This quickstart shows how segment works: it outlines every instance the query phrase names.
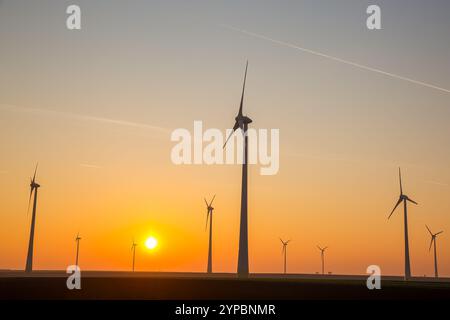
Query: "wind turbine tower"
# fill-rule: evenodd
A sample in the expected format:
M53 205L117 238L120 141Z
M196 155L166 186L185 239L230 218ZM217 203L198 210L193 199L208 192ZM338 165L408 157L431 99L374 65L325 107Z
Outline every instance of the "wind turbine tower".
M284 274L288 273L287 272L287 247L288 243L292 240L285 241L287 242L283 241L280 237L280 240L282 244L282 253L284 257Z
M75 264L78 269L79 267L78 268L79 252L79 247L81 238L78 232L76 239L75 237L76 244L77 242L76 255L76 262Z
M407 203L410 202L417 205L417 202L409 198L407 195L403 194L402 181L401 170L399 167L399 177L400 191L400 195L398 200L395 206L387 219L391 219L390 218L398 206L403 202L404 208L404 231L405 253L405 281L411 278L410 258L409 251L408 229L407 210Z
M40 186L36 181L36 176L38 164L36 166L33 177L30 184L30 191L28 207L29 212L30 202L34 192L34 199L33 204L32 219L31 223L29 243L26 263L25 272L32 272L33 268L33 259L34 239L35 227L36 217L37 201L38 189Z
M321 256L322 270L322 275L326 274L325 273L325 269L324 265L325 267L324 253L325 251L328 247L321 248L320 246L317 246L318 248L321 252Z
M437 235L438 235L444 232L442 231L441 231L435 234L432 233L428 226L426 226L427 229L431 236L431 240L429 248L430 251L432 246L434 243L434 262L435 274L435 278L438 278L438 267L437 258L436 239Z
M210 223L209 228L209 239L208 256L207 273L212 273L212 237L213 217L213 213L214 207L213 209L212 204L215 198L215 194L214 196L210 202L211 203L208 203L205 198L204 200L207 208L207 212L206 223L205 229L207 229L208 223L208 218Z
M248 147L248 138L247 134L248 126L253 121L248 117L243 115L243 105L247 72L248 66L248 61L247 61L244 78L241 98L239 110L237 115L235 118L235 123L233 127L233 130L227 139L223 147L225 147L228 141L232 135L237 129L241 129L244 139L244 156L242 168L241 211L240 209L240 227L239 244L238 261L237 272L238 276L244 277L248 276L249 272L248 249L248 217L247 194L247 187Z
M135 270L135 254L137 243L136 244L133 238L132 246L131 249L133 253L132 262L132 272L136 271Z

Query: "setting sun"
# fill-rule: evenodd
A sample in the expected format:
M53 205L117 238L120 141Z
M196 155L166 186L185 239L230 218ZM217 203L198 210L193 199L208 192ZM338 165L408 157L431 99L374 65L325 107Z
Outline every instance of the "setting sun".
M156 247L158 243L157 239L151 236L152 237L147 238L146 243L145 241L145 246L149 249L151 250L155 248Z

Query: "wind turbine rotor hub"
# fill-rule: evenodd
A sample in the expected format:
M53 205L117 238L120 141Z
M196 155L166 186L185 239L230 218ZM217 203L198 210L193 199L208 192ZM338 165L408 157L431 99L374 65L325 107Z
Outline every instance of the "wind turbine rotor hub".
M235 119L236 122L240 124L248 124L252 123L252 119L248 118L250 117L244 116L240 116L238 115Z

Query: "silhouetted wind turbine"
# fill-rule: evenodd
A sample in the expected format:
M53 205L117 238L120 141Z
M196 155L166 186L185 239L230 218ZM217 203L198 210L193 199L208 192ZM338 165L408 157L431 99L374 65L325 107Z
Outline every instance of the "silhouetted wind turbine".
M33 211L32 214L32 219L31 223L29 243L26 263L25 272L31 272L33 268L33 257L34 239L35 223L36 219L37 197L38 189L40 186L36 181L36 176L38 164L36 166L33 177L30 184L30 193L28 207L28 212L30 205L32 196L34 191Z
M136 244L133 238L133 240L131 249L133 252L132 268L133 273L135 270L135 252L137 244L137 242Z
M316 247L321 251L321 255L322 269L322 274L325 274L324 261L325 261L324 258L324 254L325 250L329 247L320 248L322 247L318 246Z
M398 200L395 206L389 216L388 219L390 218L398 206L403 202L404 206L404 227L405 249L405 280L408 280L411 276L410 262L409 249L408 231L407 212L407 203L408 201L417 205L417 202L414 201L407 196L408 195L403 194L402 181L401 171L399 167L399 175L400 191L400 195Z
M76 239L75 237L76 244L77 242L76 257L76 262L75 264L78 269L78 265L79 251L79 246L81 238L79 235L79 234L78 232Z
M429 249L430 251L432 246L434 243L434 259L435 273L435 277L438 278L438 269L437 258L436 239L437 235L438 235L444 232L442 231L441 231L435 234L434 235L426 224L426 227L429 232L431 236L431 240Z
M282 248L282 253L284 256L284 274L288 273L287 272L287 246L288 244L291 240L286 241L286 242L279 238L281 242L283 247Z
M242 178L241 201L240 228L238 263L237 272L239 276L248 276L249 272L248 251L248 228L247 195L247 174L248 152L248 138L247 134L248 126L252 121L249 117L243 115L243 104L246 80L248 64L247 60L244 78L240 105L238 114L235 118L235 123L233 127L233 130L227 139L223 147L225 147L232 134L240 127L244 137L244 159L242 167Z
M213 217L213 213L214 207L213 209L212 204L215 198L215 194L209 204L208 203L205 198L204 200L207 208L207 215L206 220L205 231L207 228L208 222L208 218L210 223L209 232L209 241L208 256L207 273L212 273L212 235Z

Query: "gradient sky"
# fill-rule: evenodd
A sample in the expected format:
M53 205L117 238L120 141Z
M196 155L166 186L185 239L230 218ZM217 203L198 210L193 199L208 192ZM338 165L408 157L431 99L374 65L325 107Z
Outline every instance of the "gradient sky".
M369 264L378 264L385 275L403 273L403 222L400 210L388 222L387 217L398 197L397 166L403 166L405 192L420 204L409 211L411 260L413 275L433 274L433 264L425 223L435 231L446 231L438 239L440 275L450 276L450 93L433 89L310 54L226 28L230 26L450 90L450 2L446 0L330 1L40 1L2 0L0 10L0 269L24 269L31 215L26 216L30 176L39 161L38 181L40 185L35 244L35 269L62 269L75 262L75 233L81 233L80 269L130 270L131 266L131 243L133 235L138 242L136 270L185 271L205 271L207 256L204 198L216 194L214 223L214 271L235 272L237 261L241 166L176 166L170 162L170 132L177 127L192 129L194 120L204 120L204 127L231 128L238 107L245 59L250 61L244 111L254 120L254 128L280 128L280 170L277 176L259 176L259 166L250 167L249 190L249 220L250 268L252 272L282 272L281 237L293 239L288 248L288 272L312 273L320 270L320 253L315 245L330 246L326 254L326 270L334 273L363 274ZM82 6L82 31L67 31L65 8L72 3ZM369 31L365 26L367 5L377 3L382 9L382 31ZM161 243L153 253L144 249L143 241L152 233Z

